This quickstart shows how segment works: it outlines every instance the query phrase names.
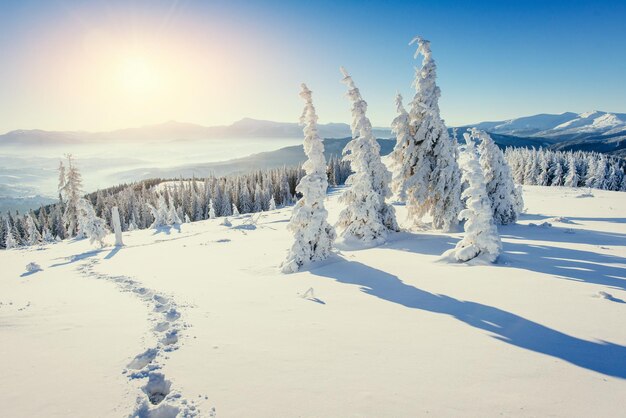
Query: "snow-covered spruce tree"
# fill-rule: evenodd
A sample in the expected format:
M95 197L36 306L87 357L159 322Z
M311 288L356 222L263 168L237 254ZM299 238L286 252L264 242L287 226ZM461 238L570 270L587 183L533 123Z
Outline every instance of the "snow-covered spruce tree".
M43 231L42 238L43 242L47 243L51 243L55 241L54 237L49 228L44 228L44 233Z
M492 214L490 201L487 192L485 180L476 152L475 145L471 136L466 133L465 137L467 145L461 159L464 180L466 180L469 186L463 193L467 206L458 216L465 221L464 228L465 234L462 240L458 242L455 248L445 252L443 256L447 258L452 258L461 262L465 262L475 259L491 262L495 262L501 251L501 242Z
M82 176L73 162L72 155L68 153L67 157L68 163L65 182L60 192L65 199L65 210L63 215L63 219L66 231L69 237L71 237L82 234L81 233L78 228L78 206L82 193ZM61 165L59 169L61 174L65 168Z
M480 141L478 149L480 154L480 164L484 175L487 191L491 204L493 216L495 223L503 225L516 222L518 215L516 200L516 194L518 191L515 186L512 174L509 166L502 152L487 133L473 128L470 132L470 138L474 141Z
M96 214L92 205L86 198L80 198L78 202L78 227L81 235L89 239L91 243L97 242L101 247L104 246L104 239L108 232L106 228L106 224L104 220L96 216Z
M267 209L271 211L276 210L276 205L274 197L272 196L270 199L269 204L269 208Z
M170 195L169 200L169 206L167 218L167 224L170 225L180 225L182 222L179 216L176 208L173 201L172 197Z
M232 207L232 216L238 216L240 215L239 210L238 210L236 205L233 202Z
M208 217L209 219L213 219L216 218L215 205L214 199L212 197L209 201L209 208Z
M157 228L168 225L168 221L169 211L166 203L163 194L159 194L157 202L156 207L150 204L147 205L151 212L152 216L154 220L150 226L150 228Z
M414 84L416 92L408 114L408 136L402 139L392 157L396 171L394 189L398 196L405 199L408 211L408 218L418 225L427 213L433 217L433 227L447 231L456 229L458 222L458 214L462 208L460 197L461 191L460 172L457 162L458 153L455 140L451 138L443 121L440 116L439 104L440 90L436 83L436 66L431 53L430 42L420 37L416 37L410 43L419 45L414 57L423 56L422 66L416 69ZM404 130L402 108L400 116L394 122L395 128Z
M399 93L396 96L396 107L398 115L392 122L391 126L392 132L396 137L396 143L391 154L391 168L393 169L392 190L396 198L402 202L406 202L407 196L408 181L414 174L416 162L416 145L410 132L409 119L409 115L403 106L402 97Z
M303 167L306 173L297 185L296 191L303 195L294 207L292 216L288 225L288 229L294 236L294 242L285 261L280 265L283 273L292 273L298 271L302 266L311 262L323 260L330 255L333 242L336 236L334 229L327 221L327 212L324 206L324 202L328 186L324 153L324 145L317 132L317 117L312 100L312 92L302 83L300 95L305 100L305 106L300 121L304 126L304 150L308 158Z
M29 246L36 245L42 242L42 237L33 218L31 213L26 215L27 242Z
M58 183L58 187L59 199L61 203L63 202L62 191L64 190L66 182L66 174L65 167L62 160L59 161L59 166L58 170L59 174Z
M373 134L370 121L366 116L367 104L362 98L359 90L345 70L341 68L344 77L343 81L348 87L348 97L352 103L352 122L351 126L353 139L347 144L344 150L344 160L350 163L353 173L345 182L350 186L340 197L340 202L347 206L340 213L337 225L341 232L342 239L347 242L351 241L365 243L383 243L389 231L398 231L394 207L386 203L385 199L391 195L389 185L391 178L391 174L382 162L380 156L380 147Z
M13 231L13 229L9 221L7 219L6 224L5 250L16 248L20 245Z
M563 175L563 168L560 160L558 158L555 162L554 167L552 171L552 177L551 186L562 186L564 182Z

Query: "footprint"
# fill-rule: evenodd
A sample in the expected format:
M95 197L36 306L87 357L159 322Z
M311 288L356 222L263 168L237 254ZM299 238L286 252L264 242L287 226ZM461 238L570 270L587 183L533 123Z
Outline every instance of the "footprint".
M174 418L178 417L181 411L178 407L170 405L164 404L154 409L150 409L150 405L146 402L143 402L139 407L133 414L132 417L137 418Z
M168 322L160 322L152 329L156 332L164 332L168 330L170 326L170 323Z
M163 312L168 310L169 306L169 304L164 304L156 303L154 308L153 311L156 312Z
M174 329L166 333L166 335L161 339L161 343L164 345L170 345L174 344L178 342L178 330Z
M149 374L148 378L148 382L143 388L144 393L148 396L149 401L154 405L160 404L170 392L171 385L171 381L167 380L163 374L155 372Z
M165 304L169 303L169 299L163 296L156 294L153 297L153 298L157 303L161 304Z
M156 348L151 348L138 355L126 366L130 369L139 370L145 367L154 360L158 352Z
M164 313L165 319L170 322L176 321L176 320L180 318L181 314L174 308L170 308L167 312Z

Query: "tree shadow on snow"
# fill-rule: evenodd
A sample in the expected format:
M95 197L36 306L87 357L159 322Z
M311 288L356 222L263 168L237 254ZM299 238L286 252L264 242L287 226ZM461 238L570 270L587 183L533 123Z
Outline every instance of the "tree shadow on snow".
M171 235L172 229L177 231L179 233L181 232L181 228L180 225L172 225L170 226L161 226L157 227L152 235L157 235L163 233L167 235Z
M573 337L498 308L478 303L460 300L447 296L428 292L404 283L398 277L355 261L346 261L340 265L321 267L310 272L317 275L331 278L341 283L356 285L361 287L361 291L374 297L407 307L450 316L473 327L490 333L495 338L505 343L560 359L580 367L610 376L626 379L626 347L616 344L602 341L594 342Z
M101 249L94 249L96 250L91 250L86 252L70 256L69 258L63 258L67 260L67 261L53 264L49 267L57 267L66 265L74 263L85 259L91 257L95 256L101 252L105 250Z
M114 257L120 250L123 247L121 246L116 246L104 257L106 259L110 259Z
M403 231L395 234L384 244L376 248L397 250L419 254L434 255L440 255L455 246L459 239L443 234L415 233Z
M608 232L585 229L576 229L554 225L550 227L535 226L516 224L497 227L502 238L520 239L540 241L571 243L593 245L614 245L621 246L626 244L626 234Z
M606 286L626 291L626 270L623 266L626 262L626 258L585 251L544 245L520 244L504 242L504 255L498 262L515 268L524 269L551 275L557 278Z
M557 278L590 283L614 288L626 291L626 258L622 257L583 250L559 247L545 244L551 242L578 243L592 245L624 245L626 241L626 235L622 234L585 230L576 230L572 233L567 233L565 229L552 227L548 228L513 225L500 228L501 236L507 240L503 244L503 255L498 263L511 267L529 270L551 275ZM535 245L527 241L544 241ZM516 240L526 240L517 244Z

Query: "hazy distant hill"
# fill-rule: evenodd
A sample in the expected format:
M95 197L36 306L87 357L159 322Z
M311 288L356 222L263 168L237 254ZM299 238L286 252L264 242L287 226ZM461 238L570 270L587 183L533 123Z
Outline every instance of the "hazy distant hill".
M469 127L474 126L490 132L500 146L520 146L549 147L557 149L594 151L622 155L626 154L626 114L596 111L581 113L541 114L502 121L485 122L459 127L457 131L458 140L462 142L462 133ZM274 139L287 138L298 138L302 136L302 127L296 123L275 122L245 118L230 125L207 127L199 125L172 121L155 125L104 132L90 132L23 130L12 131L0 136L0 145L18 146L23 145L57 145L85 143L168 141L262 138ZM351 135L350 126L343 123L319 124L319 135L324 138L344 138ZM392 134L388 128L374 128L374 135L379 138L391 138Z
M194 176L199 177L210 175L223 175L233 173L296 165L305 161L306 157L302 145L286 147L273 151L259 153L244 157L221 162L194 164L165 168L145 168L130 170L121 173L122 178L129 181L151 178L163 178L190 177ZM326 159L333 155L340 156L350 137L340 139L324 139ZM381 149L381 155L386 155L391 152L395 144L395 139L377 139Z
M207 127L195 124L172 121L161 124L103 132L57 131L31 130L16 130L0 135L0 145L18 145L22 144L35 145L59 145L71 143L78 143L124 141L162 141L216 139L237 138L296 138L302 136L302 126L297 123L288 123L258 120L249 118L245 118L230 125ZM319 124L319 134L324 138L343 138L351 135L350 126L343 123ZM390 130L385 128L374 128L374 134L378 137L383 137L387 138L391 136Z

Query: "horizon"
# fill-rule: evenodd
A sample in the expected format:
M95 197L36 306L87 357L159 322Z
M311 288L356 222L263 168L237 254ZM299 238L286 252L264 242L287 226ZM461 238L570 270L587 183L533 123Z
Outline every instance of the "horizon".
M616 2L597 4L566 2L507 4L489 1L479 5L448 1L435 4L422 2L314 3L320 7L311 10L309 3L283 4L275 1L202 3L191 1L127 2L27 1L0 5L0 46L5 52L5 62L0 71L0 132L28 129L99 132L153 125L173 120L205 126L226 126L246 115L254 120L297 121L301 110L297 85L305 81L313 92L314 102L323 123L344 123L351 118L338 66L347 67L369 105L368 115L375 126L388 127L395 116L394 95L399 90L407 101L412 98L413 66L421 63L413 59L414 48L407 44L416 33L430 40L438 70L442 115L449 126L463 126L484 121L498 121L538 114L582 113L590 109L622 112L626 86L620 81L626 65L619 40L626 38L626 29L620 23L626 16L626 5ZM345 31L349 16L367 30Z
M32 131L51 132L75 132L79 133L82 132L91 134L108 133L132 129L140 129L153 127L170 124L191 125L198 127L207 128L228 127L245 120L252 120L258 122L268 122L282 124L296 124L300 125L299 121L286 121L262 119L253 118L253 117L244 116L229 123L216 125L204 125L192 122L172 119L160 122L135 126L120 127L108 130L79 130L75 131L67 129L55 130L50 130L38 128L20 128L4 132L0 132L0 136L16 132L28 132ZM529 115L522 115L518 117L500 120L484 120L458 126L446 125L450 128L470 127L484 123L505 122L522 118L540 116L563 115L570 113L579 115L598 112L610 114L615 114L624 115L625 113L593 109L582 112L576 112L566 111L552 114L544 113ZM325 125L340 124L349 125L349 122L337 121L319 122L320 125ZM373 125L372 129L391 129L391 126L383 126Z

